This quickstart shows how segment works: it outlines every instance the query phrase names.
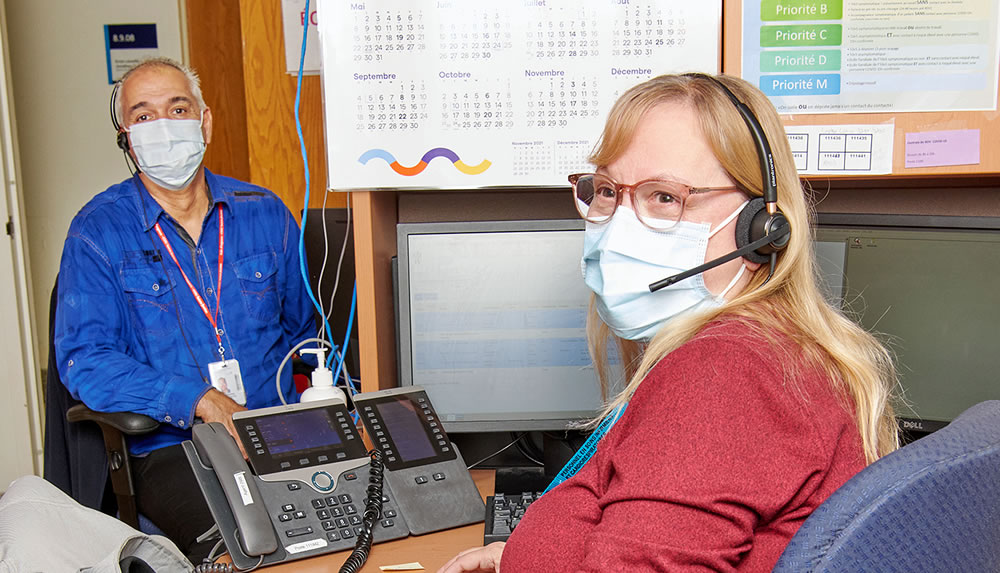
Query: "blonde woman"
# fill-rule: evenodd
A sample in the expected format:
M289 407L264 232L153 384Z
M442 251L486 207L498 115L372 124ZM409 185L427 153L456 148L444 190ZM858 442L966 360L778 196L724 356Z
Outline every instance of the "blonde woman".
M815 285L808 207L779 118L766 97L749 83L733 77L693 74L656 77L627 91L611 110L602 138L591 159L596 173L570 176L578 211L588 221L583 258L584 280L595 293L589 327L592 356L607 382L607 343L617 344L630 376L626 389L611 402L595 432L596 452L531 506L508 541L464 552L443 567L440 572L502 571L769 571L806 517L843 483L869 463L899 446L889 396L896 379L889 354L878 342L827 304ZM697 271L651 293L651 285L692 268ZM703 263L722 261L703 271Z

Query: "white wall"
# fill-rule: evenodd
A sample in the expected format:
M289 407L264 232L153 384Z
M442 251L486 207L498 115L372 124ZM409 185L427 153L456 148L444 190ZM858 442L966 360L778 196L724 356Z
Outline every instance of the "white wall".
M108 83L103 25L107 24L156 23L160 55L182 60L182 0L102 0L94 3L75 0L7 0L6 4L13 89L21 169L36 330L40 365L47 362L48 300L57 273L62 247L71 218L93 195L130 176L121 152L116 146L107 106L112 88Z

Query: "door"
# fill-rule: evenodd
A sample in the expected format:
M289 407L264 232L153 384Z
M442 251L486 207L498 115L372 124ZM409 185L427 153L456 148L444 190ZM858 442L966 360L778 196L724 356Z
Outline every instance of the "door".
M0 492L4 491L12 480L26 474L41 475L41 428L39 390L28 288L25 237L17 171L17 159L13 129L11 94L9 87L9 74L6 23L4 0L0 0L0 104L0 245L0 436L5 437L0 442Z

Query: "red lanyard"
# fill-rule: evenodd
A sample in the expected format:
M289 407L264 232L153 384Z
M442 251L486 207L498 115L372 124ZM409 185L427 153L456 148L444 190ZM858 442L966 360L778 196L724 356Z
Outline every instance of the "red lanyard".
M216 300L215 315L211 313L207 305L192 282L181 267L177 258L167 238L163 232L158 222L154 224L154 229L168 253L177 266L194 298L206 317L212 325L219 345L220 358L224 352L221 340L221 334L217 325L217 314L220 306L221 282L224 258L224 222L221 202L217 208L218 216L219 235L218 246L218 282L216 290Z

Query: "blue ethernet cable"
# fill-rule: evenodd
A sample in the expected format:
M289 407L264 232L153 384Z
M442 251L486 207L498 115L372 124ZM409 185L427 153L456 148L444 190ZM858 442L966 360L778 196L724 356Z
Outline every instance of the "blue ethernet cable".
M305 191L303 213L298 248L299 252L300 272L304 281L307 293L315 309L319 312L323 319L324 330L327 340L333 342L332 329L327 318L312 289L306 267L306 260L304 244L304 239L307 220L306 213L309 203L311 179L307 154L300 117L300 106L303 71L308 37L307 32L310 20L307 16L304 21L303 28L300 58L298 70L294 114L297 133L303 162L305 178ZM309 8L310 0L306 0L305 13L309 15ZM337 347L333 346L330 356L336 355Z

